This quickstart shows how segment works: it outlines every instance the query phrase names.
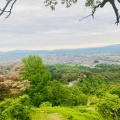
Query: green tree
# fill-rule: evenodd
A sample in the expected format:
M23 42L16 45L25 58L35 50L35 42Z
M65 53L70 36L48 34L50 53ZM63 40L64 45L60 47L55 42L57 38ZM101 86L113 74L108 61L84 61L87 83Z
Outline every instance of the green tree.
M50 81L49 88L50 86L49 90L50 91L45 94L45 96L47 96L51 99L49 99L53 106L59 106L57 105L66 106L73 106L82 105L86 105L88 99L86 95L82 93L81 92L77 86L74 86L70 88L60 83L59 81L55 80L51 82Z
M77 106L78 105L86 105L88 100L87 94L86 96L83 92L82 93L80 89L77 85L73 85L70 89L72 93L74 100L73 102L75 103L73 104Z
M30 97L32 101L35 106L39 106L41 102L45 101L44 98L44 90L50 80L51 80L51 76L50 72L46 70L43 63L41 58L38 56L33 55L29 55L29 56L22 59L22 62L24 65L23 69L20 71L23 71L24 74L22 74L24 80L25 79L26 79L30 81L31 87L26 91Z
M72 103L70 99L72 98L72 95L70 91L66 86L62 85L59 81L55 80L51 82L50 85L52 92L53 96L52 94L52 99L51 104L52 102L53 106L59 106L57 105L67 106L72 105Z
M78 85L79 85L83 93L88 94L95 94L98 89L99 88L100 88L102 84L106 84L104 85L108 84L107 85L109 84L109 80L105 77L100 75L95 74L97 75L92 74L94 75L90 75L84 79L80 81L79 81Z
M120 99L120 86L112 86L110 90L111 95L112 94L115 94L119 96Z
M98 104L98 110L106 119L119 120L120 116L120 112L119 114L120 110L120 100L118 96L116 95L114 95L107 93L106 94L103 98L101 98Z

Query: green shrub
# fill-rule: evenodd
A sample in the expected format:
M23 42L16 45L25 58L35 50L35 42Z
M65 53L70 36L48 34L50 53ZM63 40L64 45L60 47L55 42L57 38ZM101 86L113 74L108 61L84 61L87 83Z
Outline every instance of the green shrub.
M39 106L42 107L52 107L52 103L48 102L44 102Z
M120 119L119 111L120 113L120 100L118 96L116 95L114 95L107 93L106 96L105 96L102 98L100 100L98 104L98 110L102 115L103 116L108 119L109 118L113 120L118 120L119 117Z
M10 111L11 119L14 120L12 119L23 120L30 120L30 114L29 107L27 106L25 106L21 104L18 103L16 104L12 106L11 105Z
M120 86L112 86L110 89L110 93L113 94L115 94L119 96L120 99Z
M28 96L27 95L23 95L23 96L18 97L20 98L12 99L7 99L4 101L0 103L0 120L5 120L9 118L9 119L14 120L14 119L21 120L28 120L32 119L30 117L30 100Z

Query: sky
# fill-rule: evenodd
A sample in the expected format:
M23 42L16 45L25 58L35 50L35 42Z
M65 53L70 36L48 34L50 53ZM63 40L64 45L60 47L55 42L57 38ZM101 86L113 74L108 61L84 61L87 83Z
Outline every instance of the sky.
M114 44L120 44L120 25L116 26L115 24L116 20L116 17L114 11L112 7L108 2L103 9L100 8L98 9L97 10L95 14L95 18L89 17L80 22L79 20L87 15L91 14L91 9L84 6L85 2L85 0L80 0L75 4L71 7L67 9L65 5L61 5L59 0L59 5L56 6L56 10L52 11L49 7L45 7L44 2L44 0L18 0L14 7L11 15L8 19L4 20L5 16L5 15L1 16L0 19L0 51L18 50L23 49L37 50L60 49L81 48L91 47L104 46ZM120 4L117 4L118 8L119 10L120 8ZM2 9L3 5L2 3L0 7ZM0 0L2 2L1 3L5 0Z

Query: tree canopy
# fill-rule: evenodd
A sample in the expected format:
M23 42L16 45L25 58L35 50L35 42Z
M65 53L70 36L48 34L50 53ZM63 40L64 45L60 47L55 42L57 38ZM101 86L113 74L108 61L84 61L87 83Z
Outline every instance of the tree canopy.
M13 96L5 96L11 92L5 90L3 85L2 89L2 96L7 99L1 99L0 104L0 120L53 120L52 118L59 120L56 118L56 114L62 115L63 119L58 119L60 120L116 120L120 120L120 65L115 65L97 64L94 68L90 68L85 66L77 65L44 65L41 58L35 55L30 55L22 59L22 63L19 71L20 77L23 82L25 79L29 80L30 87L23 92L23 91L18 94L14 94ZM11 69L10 67L9 70L6 72L10 73ZM11 81L6 76L7 81ZM0 82L2 80L0 76ZM6 87L9 85L7 83ZM18 88L21 86L19 84ZM73 83L70 85L68 84ZM7 68L9 67L4 67Z
M43 99L44 93L42 92L44 92L48 83L51 79L51 75L49 71L45 70L45 68L41 58L38 56L33 55L29 55L29 56L22 59L22 64L23 62L24 66L21 70L21 72L24 74L21 74L24 80L25 79L26 79L30 81L31 87L30 87L28 91L27 89L27 93L30 97L32 101L35 106L39 106L40 102L42 102L44 98Z
M112 6L115 12L116 17L116 21L117 20L115 24L117 24L118 26L120 16L119 15L118 10L115 4L115 0L103 0L101 3L101 0L86 0L85 5L87 7L91 7L92 9L92 10L91 14L81 19L80 21L90 16L94 17L94 15L98 7L99 9L99 7L103 8L106 3L109 2ZM11 14L13 8L15 4L18 0L2 0L5 1L4 7L2 8L0 8L0 16L1 16L6 13L7 13L7 17L6 15L5 19L9 17ZM43 1L45 4L45 6L49 6L52 10L55 10L55 6L58 4L58 0L45 0ZM67 8L76 3L78 1L76 0L61 0L61 4L66 4L66 6ZM120 4L120 0L116 0L119 2Z

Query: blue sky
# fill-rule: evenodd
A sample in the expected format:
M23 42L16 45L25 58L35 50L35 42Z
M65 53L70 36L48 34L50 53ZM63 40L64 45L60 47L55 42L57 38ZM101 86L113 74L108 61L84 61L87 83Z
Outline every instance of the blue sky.
M66 9L65 5L57 5L55 11L51 11L50 7L45 7L44 4L43 0L18 0L18 1L14 7L14 8L11 15L8 19L4 21L4 16L0 17L0 51L5 51L19 49L53 49L74 48L93 47L100 46L104 46L114 44L120 44L120 25L118 26L115 25L116 19L115 14L111 6L108 2L103 9L99 8L96 13L94 19L90 17L80 22L79 21L81 18L91 13L91 9L87 8L87 10L84 5L84 0L79 1L78 3L74 5L70 8ZM120 5L118 3L118 9L120 9Z

